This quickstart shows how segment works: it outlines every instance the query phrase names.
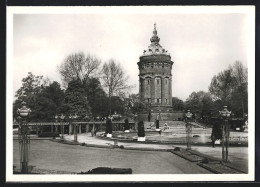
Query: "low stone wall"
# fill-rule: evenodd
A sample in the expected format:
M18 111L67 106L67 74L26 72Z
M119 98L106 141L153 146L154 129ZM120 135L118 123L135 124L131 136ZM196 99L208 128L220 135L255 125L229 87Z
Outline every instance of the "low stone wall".
M160 113L161 117L162 121L165 121L182 120L183 116L183 112L174 112L170 113ZM148 114L146 113L141 113L143 114L138 114L138 119L139 121L143 120L144 121L148 121ZM159 113L152 113L151 116L150 121L152 122L156 119L159 114Z

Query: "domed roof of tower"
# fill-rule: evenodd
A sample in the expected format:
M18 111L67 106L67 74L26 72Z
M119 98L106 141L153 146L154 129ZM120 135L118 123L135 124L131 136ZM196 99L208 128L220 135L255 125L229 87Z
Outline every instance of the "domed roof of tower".
M150 39L151 43L148 47L148 50L144 50L143 55L141 56L156 55L170 55L159 43L160 39L157 34L156 26L156 22L154 25L153 35Z

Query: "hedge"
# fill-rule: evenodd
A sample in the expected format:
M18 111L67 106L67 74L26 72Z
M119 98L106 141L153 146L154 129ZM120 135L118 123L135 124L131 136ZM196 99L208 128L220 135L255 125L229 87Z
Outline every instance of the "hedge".
M59 133L51 132L42 132L41 134L40 132L38 136L41 137L59 137Z
M128 118L125 119L124 130L129 130L129 123Z
M111 119L108 119L106 122L106 132L104 133L108 134L112 134L112 123Z
M77 174L132 174L132 169L130 168L115 168L101 167L97 167L99 168L95 168L87 172L81 172Z

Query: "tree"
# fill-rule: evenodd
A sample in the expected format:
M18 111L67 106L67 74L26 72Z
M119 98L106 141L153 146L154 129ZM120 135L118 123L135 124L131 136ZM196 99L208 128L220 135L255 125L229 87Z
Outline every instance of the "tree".
M59 73L61 74L64 85L67 85L70 81L78 79L79 80L83 83L87 81L89 77L96 73L101 62L98 58L89 54L86 57L83 52L79 52L77 53L73 53L66 57L63 63L58 68Z
M98 78L89 78L89 79L85 85L84 86L84 87L87 97L88 102L91 109L91 112L93 116L107 116L108 114L108 99L105 92L104 91Z
M176 97L172 97L172 104L173 110L179 111L183 111L185 107L185 106L184 102L180 99Z
M216 77L216 74L212 79L209 89L209 91L213 96L215 100L219 99L222 101L223 105L229 105L229 102L228 102L231 96L233 86L234 82L234 78L232 75L232 68L228 68L230 69L224 70L224 71L219 73Z
M242 115L244 116L245 111L247 112L248 93L248 70L243 65L240 61L236 61L233 66L232 76L234 77L234 85L232 97L233 102L232 103L236 104L240 103L241 105L241 107L237 106L232 106L233 110L237 108L236 112L240 114L239 109L240 107L242 110ZM239 102L234 102L234 101L238 101Z
M40 92L43 87L46 86L49 80L48 79L44 79L43 76L36 76L34 75L30 72L29 71L27 77L23 78L22 81L22 87L17 90L16 93L15 97L19 98L17 99L22 99L22 98L26 99L30 98L31 100L33 96Z
M237 61L236 61L233 66L229 66L229 68L220 73L216 76L213 77L209 88L210 93L212 94L215 100L215 106L219 107L222 106L221 109L223 108L223 105L227 105L230 110L236 115L234 116L244 116L244 114L248 109L247 105L248 101L248 83L247 76L248 78L247 68L245 68L241 62Z
M53 121L56 114L60 114L61 112L61 106L63 105L64 99L64 93L62 89L61 90L60 85L58 82L54 81L54 82L42 89L43 90L39 93L37 95L34 108L33 109L32 115L31 117L33 121Z
M108 95L109 101L111 97L115 95L119 95L120 93L125 91L130 88L132 87L127 84L128 77L121 67L119 63L116 64L114 60L112 58L109 62L104 64L102 70L102 82L105 89ZM109 102L109 107L110 108L110 104ZM110 113L111 113L111 109L110 109Z
M30 72L28 72L28 75L24 78L22 80L22 85L16 92L15 97L17 97L13 104L13 117L16 118L17 116L17 110L20 106L21 108L21 102L24 101L27 103L27 107L31 108L33 110L35 107L37 96L46 86L49 82L50 81L46 78L43 78L43 76L38 76L34 75Z
M111 114L114 114L116 112L118 114L124 114L125 112L124 102L120 97L116 96L112 96L110 99L110 105L111 103L110 111L111 109Z
M214 109L214 104L212 99L210 93L204 92L205 91L200 91L198 92L192 92L189 97L186 101L186 109L190 109L193 112L201 113L203 115L207 115L211 113Z
M78 80L73 80L69 82L67 90L65 92L65 104L61 107L63 111L66 115L75 114L83 118L87 115L90 115L90 111L91 111L90 107L88 103L87 96L84 89L83 85L80 80L76 79Z
M131 87L127 83L128 77L121 67L119 63L116 64L114 60L112 58L109 62L104 64L102 70L103 77L102 75L103 86L105 87L105 88L107 92L109 97L110 97L117 94L118 95L122 92Z
M62 91L58 82L55 82L51 83L48 79L44 79L43 76L36 76L29 72L27 77L23 79L23 83L21 88L17 91L16 96L18 96L18 99L14 101L13 114L14 118L18 117L17 116L17 112L16 112L19 107L21 107L21 101L26 101L27 105L32 111L30 118L31 121L51 121L57 112L59 108L62 104L64 99L64 94L63 89ZM47 82L49 82L49 85L47 85Z
M149 104L144 101L141 100L139 94L132 94L130 95L129 96L128 103L127 103L129 110L131 114L135 114L140 113L146 111L146 113L149 109Z
M134 103L136 103L139 99L139 95L137 94L129 94L129 96L127 97L123 97L125 111L125 115L126 113L128 117L133 116L133 115L135 112L133 109Z

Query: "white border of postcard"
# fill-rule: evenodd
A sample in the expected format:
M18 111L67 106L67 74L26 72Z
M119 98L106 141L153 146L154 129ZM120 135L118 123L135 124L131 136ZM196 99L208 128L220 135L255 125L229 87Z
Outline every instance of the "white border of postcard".
M41 7L31 7L7 7L7 84L6 113L7 117L6 128L6 181L26 182L28 181L32 182L36 181L39 182L58 181L71 182L82 181L80 182L89 181L252 181L255 177L255 7L253 6L157 6L143 6L97 7L94 6L90 7ZM228 13L243 13L249 16L248 26L251 30L248 41L249 50L247 59L248 63L249 86L248 84L249 96L249 107L248 111L249 115L249 119L248 152L249 150L248 159L248 174L169 174L147 175L149 174L117 175L38 175L13 175L13 157L12 120L13 87L13 71L12 73L13 60L12 52L13 46L13 15L16 14L73 14L90 14L94 13L107 14L135 14L140 12L152 14L165 13L163 14L184 13L194 14L201 13L215 13L219 14Z

